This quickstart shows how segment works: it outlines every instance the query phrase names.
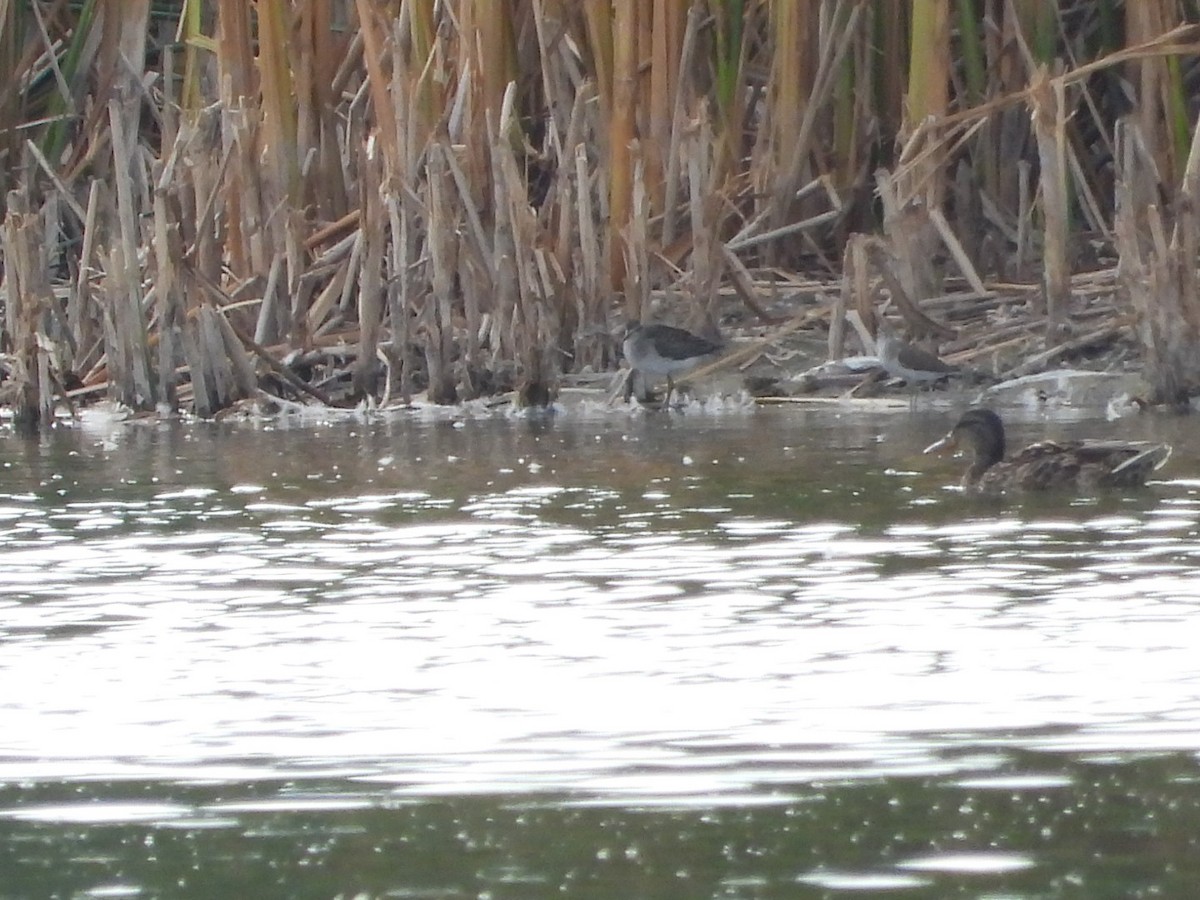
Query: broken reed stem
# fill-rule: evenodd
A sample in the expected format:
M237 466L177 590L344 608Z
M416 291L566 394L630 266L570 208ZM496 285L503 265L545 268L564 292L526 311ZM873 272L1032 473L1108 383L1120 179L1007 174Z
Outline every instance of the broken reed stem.
M450 200L444 154L451 151L446 145L435 141L429 146L428 201L429 228L427 235L431 274L430 291L424 302L423 324L426 332L425 355L429 381L429 397L433 403L454 403L458 398L453 368L453 288L457 249L455 239L457 234L456 219Z
M1118 278L1134 309L1145 358L1145 376L1151 387L1151 401L1187 409L1189 396L1200 390L1200 298L1196 294L1196 255L1200 232L1199 211L1191 193L1196 187L1197 158L1200 153L1200 138L1194 139L1185 171L1189 173L1177 208L1165 212L1158 204L1158 181L1150 175L1154 170L1153 162L1134 128L1120 132L1118 193L1119 199L1115 228L1119 253Z
M28 197L21 190L8 193L8 213L3 228L5 319L5 328L12 350L12 370L2 392L3 401L13 407L14 425L19 434L34 435L43 421L48 421L53 411L53 393L48 382L49 369L41 362L44 352L39 350L39 327L43 304L43 291L48 290L40 246L40 217L30 212Z
M180 403L175 383L186 360L198 409L208 415L247 392L247 338L301 352L353 332L354 394L409 397L422 373L431 377L430 398L444 403L485 390L480 370L549 388L563 368L611 364L612 352L590 337L609 325L621 296L642 317L651 297L692 295L693 317L712 317L726 270L739 296L764 321L787 315L756 300L753 269L843 250L849 223L871 203L866 163L880 140L895 143L904 84L911 84L910 133L890 185L880 178L890 256L880 271L912 327L937 330L926 300L943 294L931 247L939 239L976 294L986 293L973 241L935 205L913 211L912 193L939 200L945 158L967 158L971 167L1004 166L1003 173L962 170L966 199L974 182L987 186L983 228L998 241L997 259L1030 253L1029 221L1041 217L1045 232L1043 282L1051 331L1064 321L1071 297L1067 250L1069 186L1078 192L1089 223L1104 227L1107 182L1085 152L1064 88L1110 66L1140 67L1142 93L1170 91L1169 103L1142 98L1141 116L1170 123L1149 141L1170 185L1184 112L1177 56L1193 52L1197 28L1173 28L1174 13L1138 19L1130 46L1055 77L1027 74L1052 44L1030 40L1030 4L997 4L984 60L967 61L970 105L944 95L958 69L943 52L947 4L749 4L745 10L674 0L574 7L550 0L486 8L415 0L402 4L262 1L252 10L237 0L219 0L212 39L194 3L181 27L184 81L145 71L150 0L137 0L97 43L103 85L78 108L95 110L69 146L66 128L29 146L52 185L41 208L43 272L65 260L71 284L64 307L45 289L38 328L50 345L29 364L45 405L56 366L110 380L114 395L138 407ZM1033 159L980 151L981 122L1031 107L1042 190L1020 184ZM1190 235L1175 216L1139 224L1153 253L1190 253ZM39 17L35 63L74 84L73 57L53 55L61 22ZM850 269L842 304L871 302L866 244L850 244L862 264ZM93 179L85 207L80 173L107 162L109 140L114 177ZM1028 147L1027 120L1010 134L988 127L997 146ZM1150 268L1153 278L1178 278L1183 297L1195 294L1193 273ZM74 223L67 210L83 220L81 245L51 256ZM37 70L6 60L13 85L38 82ZM201 276L238 302L201 301ZM6 260L17 293L34 270ZM1191 316L1182 301L1168 300L1153 316ZM18 260L22 222L4 232ZM326 21L345 6L348 32ZM1071 35L1071 49L1086 53L1088 35ZM1111 145L1098 113L1096 146ZM381 357L389 371L385 388L377 384ZM989 309L980 305L969 322L982 323ZM35 134L7 121L9 135ZM903 54L901 32L919 52ZM157 108L178 95L182 108Z
M353 372L354 395L359 398L374 395L379 362L377 355L386 306L382 281L382 268L386 230L381 197L382 162L378 156L367 158L364 151L361 169L363 174L362 221L360 232L363 246L357 278L360 333L359 353Z
M174 409L178 404L175 375L178 337L184 317L175 261L183 257L178 241L179 233L177 225L171 218L166 187L161 187L161 163L154 166L153 223L154 228L152 242L156 272L155 285L159 339L158 350L158 383L162 390L163 400Z
M1043 266L1044 308L1047 318L1047 342L1053 344L1059 340L1070 297L1070 274L1068 257L1069 213L1068 209L1064 89L1060 79L1052 83L1043 69L1037 75L1031 97L1033 127L1040 161L1043 222Z
M110 99L108 107L117 200L117 239L109 251L118 290L109 295L113 320L113 339L117 347L110 346L110 375L115 374L119 400L135 409L153 409L158 399L149 363L148 324L143 311L141 277L138 265L138 254L142 236L137 226L138 204L132 179L136 144L131 139L130 131L136 124L136 118L126 112L138 100L126 97ZM111 361L114 357L122 363L116 374L111 372Z
M616 3L612 20L613 78L611 95L612 101L609 147L609 198L611 246L620 247L620 234L628 223L632 206L633 176L634 161L632 144L636 134L636 96L638 65L637 29L638 5L633 3ZM619 290L625 287L628 273L623 271L623 255L614 252L610 259L612 281Z

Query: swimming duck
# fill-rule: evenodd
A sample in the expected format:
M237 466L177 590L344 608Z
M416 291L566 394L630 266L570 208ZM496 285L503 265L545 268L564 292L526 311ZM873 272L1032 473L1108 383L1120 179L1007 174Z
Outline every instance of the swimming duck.
M661 324L645 325L631 322L627 327L623 343L623 352L631 367L644 378L666 378L668 387L664 404L669 400L674 387L674 376L687 371L720 349L720 345L684 329Z
M1099 488L1141 487L1150 473L1165 463L1171 452L1170 445L1122 441L1044 441L1030 445L1006 461L1004 429L999 415L984 407L965 412L947 435L927 448L925 453L964 449L974 455L961 483L967 491L996 495L1011 490L1073 489L1087 491Z

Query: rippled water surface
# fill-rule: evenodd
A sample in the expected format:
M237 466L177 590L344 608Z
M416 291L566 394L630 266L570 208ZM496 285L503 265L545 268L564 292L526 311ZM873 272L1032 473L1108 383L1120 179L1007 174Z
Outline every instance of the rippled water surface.
M951 489L959 464L919 455L954 417L947 411L862 412L834 409L569 415L543 421L504 418L435 422L402 417L289 425L84 425L29 442L0 436L0 896L354 896L534 898L919 896L1062 897L1190 896L1200 880L1200 485L1194 422L1153 417L1067 422L1015 417L1012 440L1108 434L1171 440L1177 451L1154 485L1138 495L979 501Z

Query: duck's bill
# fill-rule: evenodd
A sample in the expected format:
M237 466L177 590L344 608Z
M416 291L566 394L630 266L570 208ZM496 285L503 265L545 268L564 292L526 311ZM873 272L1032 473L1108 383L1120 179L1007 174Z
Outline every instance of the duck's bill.
M926 454L934 453L941 454L949 452L953 452L956 448L956 444L952 435L948 434L924 449L923 453Z

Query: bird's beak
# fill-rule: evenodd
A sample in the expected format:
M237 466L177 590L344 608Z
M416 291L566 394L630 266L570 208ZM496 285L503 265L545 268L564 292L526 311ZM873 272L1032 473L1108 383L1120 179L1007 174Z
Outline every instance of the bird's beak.
M927 447L923 452L925 454L935 453L940 455L957 450L957 441L953 431Z

